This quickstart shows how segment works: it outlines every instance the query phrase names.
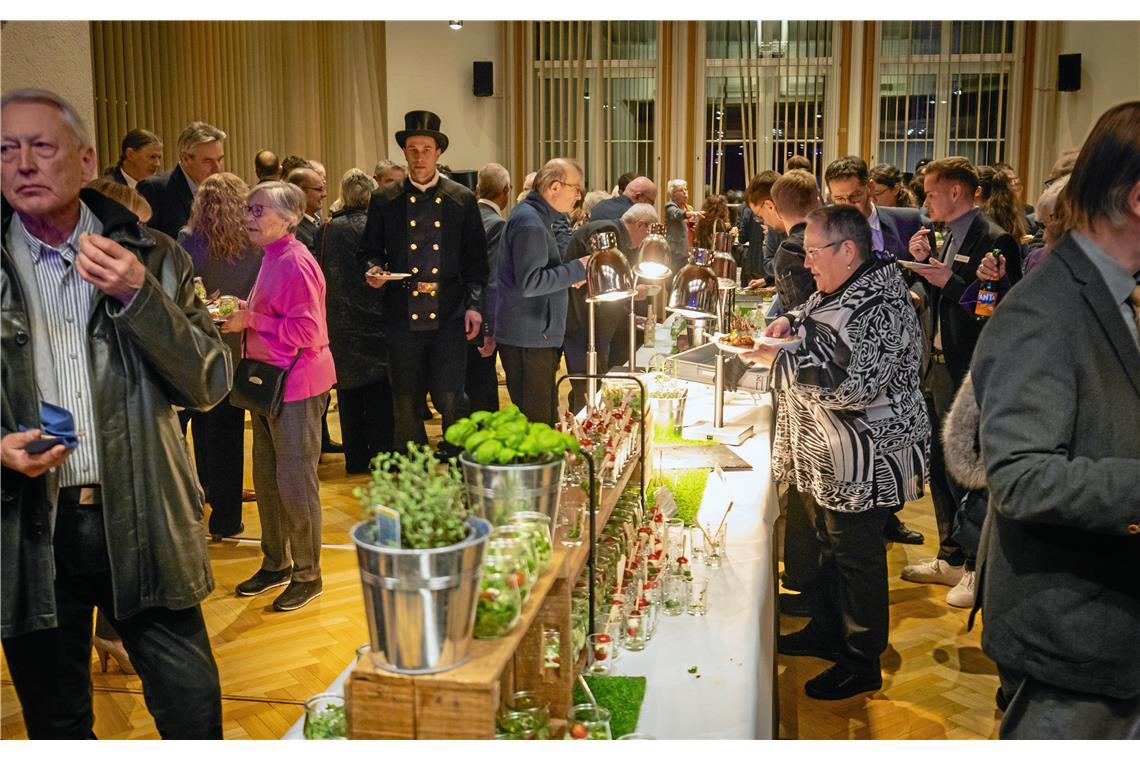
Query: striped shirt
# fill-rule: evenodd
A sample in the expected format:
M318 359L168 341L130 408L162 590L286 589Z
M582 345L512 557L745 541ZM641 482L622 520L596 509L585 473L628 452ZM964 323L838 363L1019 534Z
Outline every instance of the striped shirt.
M79 248L80 234L84 232L99 234L103 226L86 205L80 202L80 220L67 241L59 248L52 248L23 228L25 239L33 260L35 275L40 294L59 393L59 405L69 410L74 417L76 430L82 433L76 450L59 468L61 487L100 484L101 478L87 330L87 325L97 292L95 287L81 278L74 265Z

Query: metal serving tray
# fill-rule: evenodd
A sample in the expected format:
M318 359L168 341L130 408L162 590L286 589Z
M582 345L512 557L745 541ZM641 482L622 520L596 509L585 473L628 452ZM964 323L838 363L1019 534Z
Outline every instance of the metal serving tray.
M715 382L715 361L718 350L714 343L705 344L682 352L673 357L676 364L676 372L679 379L711 385ZM760 365L752 365L742 376L737 386L737 390L763 393L769 391L769 369Z

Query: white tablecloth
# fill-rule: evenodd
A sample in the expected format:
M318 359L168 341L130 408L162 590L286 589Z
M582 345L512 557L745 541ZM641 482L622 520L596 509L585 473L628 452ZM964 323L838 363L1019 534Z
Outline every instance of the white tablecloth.
M637 730L662 739L769 739L775 737L775 620L773 530L779 510L771 477L769 433L773 413L770 397L741 394L726 394L725 423L752 422L756 434L733 451L755 468L751 471L725 473L724 483L710 475L699 517L702 523L712 523L714 530L730 499L735 504L727 520L727 561L713 571L698 565L697 574L709 572L708 615L663 617L653 639L643 652L622 651L615 662L615 675L646 676L647 690ZM712 418L712 387L690 383L684 424ZM351 663L325 691L339 694L352 668ZM302 739L302 719L283 738ZM697 674L686 672L696 665Z
M775 737L774 693L775 673L775 612L772 535L778 508L770 473L769 431L772 414L770 396L764 395L760 404L744 393L726 396L725 423L752 422L756 435L733 450L755 468L751 471L725 473L725 483L710 475L699 517L702 524L711 523L714 531L730 499L735 504L727 520L728 560L717 570L697 566L697 575L709 573L708 615L663 617L653 638L643 652L622 651L615 663L615 674L647 677L647 692L637 730L664 739L766 739ZM684 424L712 418L712 388L691 383ZM687 673L691 666L697 666L697 674Z

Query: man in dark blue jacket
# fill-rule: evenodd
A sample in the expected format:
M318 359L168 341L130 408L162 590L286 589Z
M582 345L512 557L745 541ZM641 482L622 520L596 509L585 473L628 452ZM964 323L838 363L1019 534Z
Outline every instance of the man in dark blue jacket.
M569 288L584 281L586 256L563 264L551 226L561 214L567 213L582 194L583 171L574 159L559 158L548 161L535 177L534 188L511 214L502 235L498 264L494 335L506 375L510 398L530 420L554 424L557 414L555 379L565 328Z

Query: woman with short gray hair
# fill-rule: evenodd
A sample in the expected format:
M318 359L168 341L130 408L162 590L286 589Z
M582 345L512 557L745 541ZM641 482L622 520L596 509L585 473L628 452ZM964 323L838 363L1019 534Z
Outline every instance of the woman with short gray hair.
M387 345L383 327L382 300L360 275L356 254L363 237L369 201L378 184L360 169L351 169L342 176L340 193L344 203L323 227L317 250L328 287L326 299L330 347L336 368L338 407L347 474L365 473L377 453L393 449L393 401L387 373Z
M317 468L321 446L321 423L336 376L329 345L325 308L325 279L317 262L293 233L305 210L304 192L295 185L273 180L255 186L246 201L245 225L252 243L264 250L262 265L248 302L243 300L222 326L222 333L243 333L243 356L289 370L285 381L284 404L276 417L251 412L253 431L253 471L262 536L262 568L236 588L238 596L253 596L283 585L288 587L272 602L275 611L297 610L321 594L321 509Z

